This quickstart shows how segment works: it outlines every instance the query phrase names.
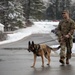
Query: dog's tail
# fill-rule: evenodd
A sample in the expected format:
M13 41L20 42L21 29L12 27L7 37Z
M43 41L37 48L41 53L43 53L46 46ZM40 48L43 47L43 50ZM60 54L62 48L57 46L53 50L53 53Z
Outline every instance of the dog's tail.
M53 48L48 46L51 50L56 51L60 49L62 47L60 46L59 46L55 48Z

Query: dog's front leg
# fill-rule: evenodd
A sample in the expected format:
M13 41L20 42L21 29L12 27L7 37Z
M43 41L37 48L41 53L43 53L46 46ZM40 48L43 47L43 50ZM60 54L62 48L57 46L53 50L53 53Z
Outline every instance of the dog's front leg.
M44 67L44 56L43 55L41 56L42 60L42 67Z
M34 61L32 67L31 65L32 69L35 65L36 61L36 54L34 54Z

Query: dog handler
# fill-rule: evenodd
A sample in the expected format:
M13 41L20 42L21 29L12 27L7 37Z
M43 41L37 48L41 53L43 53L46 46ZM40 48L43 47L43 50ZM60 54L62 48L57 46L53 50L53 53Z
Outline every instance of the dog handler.
M71 52L73 43L73 37L72 39L75 27L75 22L71 19L69 15L69 11L68 10L64 10L62 13L63 20L60 21L57 29L58 29L58 33L57 31L58 35L58 40L61 47L60 54L60 58L59 62L62 64L64 64L65 63L64 60L66 57L66 64L69 64L69 60L71 57L72 50Z

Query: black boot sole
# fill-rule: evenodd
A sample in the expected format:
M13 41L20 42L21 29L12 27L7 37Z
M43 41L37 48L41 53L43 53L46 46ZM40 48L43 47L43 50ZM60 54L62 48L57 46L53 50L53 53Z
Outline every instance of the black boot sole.
M60 60L59 59L60 64L61 62L63 66L65 64L64 61Z

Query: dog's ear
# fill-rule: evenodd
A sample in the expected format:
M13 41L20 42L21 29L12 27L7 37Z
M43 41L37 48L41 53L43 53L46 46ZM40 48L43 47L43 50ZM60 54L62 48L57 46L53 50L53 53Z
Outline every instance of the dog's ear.
M29 40L28 44L30 47L31 44Z
M32 41L32 46L34 46L34 41Z

